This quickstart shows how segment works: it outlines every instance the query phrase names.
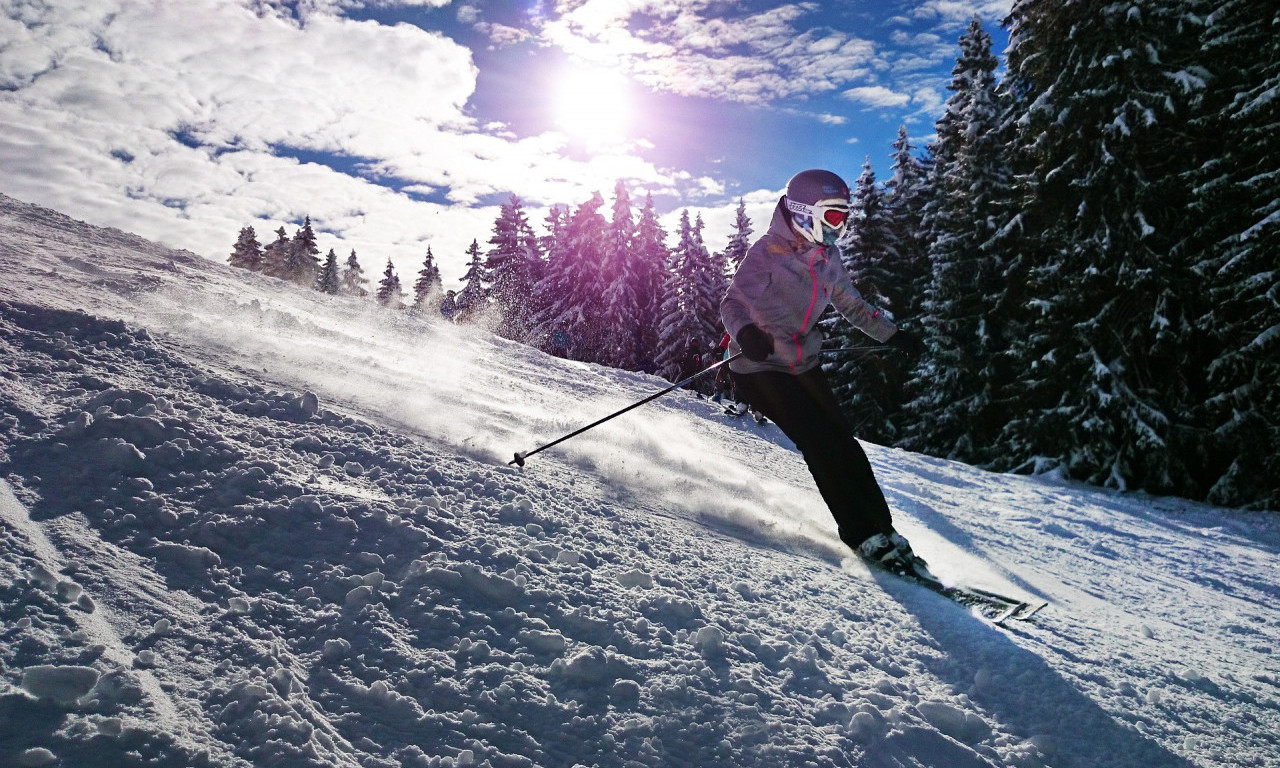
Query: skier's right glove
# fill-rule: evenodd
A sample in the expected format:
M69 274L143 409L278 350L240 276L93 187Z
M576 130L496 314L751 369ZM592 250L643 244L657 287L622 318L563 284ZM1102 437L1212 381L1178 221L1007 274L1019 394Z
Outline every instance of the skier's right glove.
M762 362L774 352L774 338L754 324L748 324L739 331L736 340L746 357L755 362Z
M884 343L900 351L913 360L923 355L926 350L925 343L909 331L899 329Z

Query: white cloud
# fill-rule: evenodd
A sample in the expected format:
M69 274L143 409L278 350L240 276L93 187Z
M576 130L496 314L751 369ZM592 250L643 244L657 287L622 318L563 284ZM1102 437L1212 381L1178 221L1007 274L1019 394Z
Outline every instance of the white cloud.
M896 92L882 86L863 86L845 90L842 95L849 100L864 104L871 108L892 107L899 107L907 105L912 99L909 95Z
M937 19L950 24L965 24L975 16L979 18L1000 21L1009 13L1011 6L1010 0L926 0L917 5L910 14L916 19Z
M831 29L804 30L797 27L798 21L820 9L816 3L787 4L733 18L704 16L712 5L704 0L667 1L647 0L590 0L571 8L541 27L543 39L581 61L622 67L652 89L684 95L709 96L747 103L764 103L779 99L829 91L866 77L877 60L874 43ZM645 15L644 33L632 32L628 25L637 14ZM725 6L716 4L713 11L723 14Z

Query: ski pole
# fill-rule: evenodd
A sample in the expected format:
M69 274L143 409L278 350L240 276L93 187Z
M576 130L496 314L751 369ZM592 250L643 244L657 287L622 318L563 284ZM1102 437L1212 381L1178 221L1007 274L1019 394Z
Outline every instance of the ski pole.
M693 381L741 356L741 352L719 361L679 382L624 408L548 443L526 452L516 452L513 460L507 463L523 467L526 459L540 452L589 430L601 424L660 397Z
M888 353L900 351L894 347L886 345L878 346L863 346L845 347L821 350L820 354L827 355L846 353L858 353L862 354L869 353Z

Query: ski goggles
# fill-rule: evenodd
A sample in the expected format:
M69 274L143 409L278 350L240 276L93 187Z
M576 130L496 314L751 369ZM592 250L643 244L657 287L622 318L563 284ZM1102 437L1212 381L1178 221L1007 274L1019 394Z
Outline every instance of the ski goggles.
M850 212L848 201L834 199L819 201L815 205L811 205L787 199L787 207L789 211L821 221L830 227L837 229L841 228L846 224Z

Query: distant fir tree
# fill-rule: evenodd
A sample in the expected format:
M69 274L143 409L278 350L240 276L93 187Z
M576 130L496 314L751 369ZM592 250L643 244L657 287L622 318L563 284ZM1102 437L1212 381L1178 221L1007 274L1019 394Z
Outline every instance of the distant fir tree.
M539 237L539 249L543 256L544 262L542 277L533 287L533 324L529 336L529 343L550 354L560 357L569 357L570 340L566 331L555 327L555 316L551 308L560 289L560 270L567 261L564 256L567 246L564 233L567 226L568 212L565 206L556 204L549 207L544 223L544 234Z
M577 208L571 215L556 226L554 241L547 255L547 269L538 291L539 313L535 322L535 337L545 342L553 353L588 362L600 362L605 357L603 303L604 285L600 264L607 224L599 210L605 202L598 192L591 199Z
M857 289L868 301L885 310L900 324L905 319L897 314L899 307L908 303L904 294L911 286L903 286L898 236L882 189L878 185L868 157L853 190L849 231L842 245L842 258ZM845 353L834 357L825 366L834 391L860 438L889 446L898 436L893 419L903 406L905 384L910 374L910 364L899 354L855 354ZM840 318L833 318L833 337L841 347L867 347L875 343Z
M256 237L255 230L251 225L241 229L228 261L231 266L260 272L263 264L263 249Z
M687 263L690 277L690 308L696 318L698 338L710 349L714 349L723 333L719 310L720 303L727 289L726 270L723 254L711 254L706 246L703 234L705 227L702 217L698 213L691 231L692 245ZM679 247L685 247L682 238Z
M1207 389L1195 411L1204 436L1200 466L1210 503L1280 509L1280 375L1280 69L1280 14L1260 11L1259 5L1243 0L1217 2L1206 20L1202 41L1204 71L1189 69L1178 76L1208 80L1200 112L1194 126L1200 152L1186 182L1195 191L1189 219L1195 239L1191 249L1194 273L1206 287L1207 308L1195 318L1196 331L1205 341L1198 365L1207 372Z
M317 277L314 287L317 291L332 295L339 294L341 287L336 252L331 247Z
M949 88L952 93L936 126L937 138L932 147L930 195L923 208L923 223L930 238L929 256L932 277L925 301L922 324L930 354L919 371L927 386L915 388L920 396L910 405L915 417L907 447L933 454L980 464L992 458L995 444L1008 418L1006 394L1008 362L1000 359L1009 347L1005 319L991 310L1004 290L1005 263L1002 254L987 248L997 231L1011 192L1010 174L1004 146L998 142L1002 113L995 74L998 62L991 50L991 39L976 17L959 40L960 51Z
M719 316L719 304L727 292L733 272L729 270L727 253L723 251L712 252L707 248L704 236L705 225L700 213L695 220L694 231L695 243L708 260L708 274L706 288L706 323L713 331L709 338L716 342L723 336L723 328Z
M344 293L354 296L363 297L369 295L366 286L368 281L364 276L363 270L359 263L356 251L353 249L348 258L341 277L341 288Z
M313 285L320 268L319 251L315 234L312 228L309 216L307 216L303 226L298 229L293 238L286 253L284 278L299 284L309 286Z
M375 296L378 303L384 306L399 308L402 304L404 294L400 280L389 257L382 279L379 283Z
M435 262L430 245L428 246L423 265L414 284L414 300L411 308L416 312L423 313L429 309L436 310L443 295L443 283L440 271Z
M282 226L276 231L276 239L264 247L261 268L262 273L269 276L284 279L289 273L289 262L291 246L291 241L284 227Z
M468 268L462 279L465 287L455 296L456 322L468 322L474 320L476 316L485 310L489 303L487 286L487 274L478 241L474 239L466 253L470 258Z
M636 225L632 215L630 197L622 182L617 181L615 188L612 216L603 246L600 269L604 285L603 303L605 324L603 328L601 362L612 367L635 370L641 366L641 353L638 347L636 328L641 319L639 261L634 251L636 240Z
M525 214L520 199L513 193L508 202L502 206L489 242L492 247L487 254L485 269L491 281L490 296L502 315L496 331L503 337L523 342L527 341L533 324L535 287L542 276L544 266L537 238Z
M740 197L735 213L734 229L724 253L727 274L731 276L737 272L751 244L750 236L752 232L751 222L746 213L745 200Z
M666 233L658 219L651 194L647 194L645 204L641 210L633 242L633 266L637 311L635 326L636 369L652 373L657 370L656 359L658 351L659 332L665 273L670 253L666 243Z
M669 260L661 313L657 360L658 374L673 382L688 376L696 364L693 355L713 352L720 337L719 302L722 297L716 295L717 276L715 266L702 240L700 216L696 224L691 224L688 209L682 211L678 243Z
M1196 361L1195 303L1204 286L1185 258L1187 190L1179 181L1195 153L1170 150L1185 145L1187 126L1200 86L1184 74L1194 70L1203 16L1197 0L1140 0L1130 3L1015 0L1009 18L1008 74L1018 101L1014 116L1016 163L1023 180L1020 221L1023 249L1036 260L1027 273L1027 304L1038 313L1010 350L1019 362L1015 416L1001 437L999 468L1043 469L1056 465L1071 477L1119 488L1201 495L1194 426L1187 422L1197 403L1199 365Z

